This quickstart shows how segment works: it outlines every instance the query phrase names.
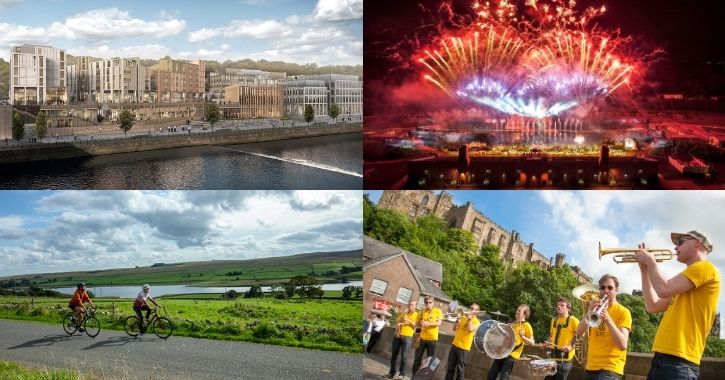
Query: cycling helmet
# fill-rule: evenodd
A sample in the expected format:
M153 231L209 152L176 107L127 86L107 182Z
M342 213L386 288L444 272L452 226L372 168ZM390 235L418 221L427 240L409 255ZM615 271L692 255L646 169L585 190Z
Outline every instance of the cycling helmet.
M84 282L79 283L77 284L77 288L79 289L86 286Z
M150 285L148 284L144 284L142 287L143 290L150 289Z

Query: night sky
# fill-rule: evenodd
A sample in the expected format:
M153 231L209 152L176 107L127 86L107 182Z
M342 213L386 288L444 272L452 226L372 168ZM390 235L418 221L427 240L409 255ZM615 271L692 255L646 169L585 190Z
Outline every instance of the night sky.
M388 108L392 106L388 98L390 89L416 78L421 68L412 66L410 54L439 34L439 28L455 28L457 23L464 24L471 21L473 1L447 0L444 7L441 1L399 1L365 0L364 5L364 66L366 114L378 113L381 107ZM668 52L664 61L668 64L690 64L725 61L725 1L718 0L668 1L638 0L583 0L578 2L576 9L581 10L588 6L607 6L607 12L592 22L608 30L620 28L622 36L632 35L638 45L643 45L649 48L660 48Z

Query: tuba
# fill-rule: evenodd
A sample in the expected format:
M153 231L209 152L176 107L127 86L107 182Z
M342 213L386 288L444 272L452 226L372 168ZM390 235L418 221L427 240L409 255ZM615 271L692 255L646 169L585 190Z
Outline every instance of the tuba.
M583 311L586 319L589 303L600 299L599 287L594 284L584 284L579 286L578 286L572 290L572 295L581 301ZM576 339L575 347L575 358L582 366L586 368L588 345L588 330L578 339ZM582 322L586 323L584 319Z
M633 254L641 249L635 248L602 248L600 242L598 250L600 261L603 255L614 254L613 259L615 263L635 263L637 262ZM663 248L645 248L645 250L654 254L655 262L663 262L672 259L673 255L671 250Z

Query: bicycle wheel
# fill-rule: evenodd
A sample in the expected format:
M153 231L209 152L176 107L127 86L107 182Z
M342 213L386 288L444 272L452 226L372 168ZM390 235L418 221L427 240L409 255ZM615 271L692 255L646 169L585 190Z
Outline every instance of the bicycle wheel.
M139 333L139 322L137 317L135 316L128 316L124 322L124 331L129 335L133 337L136 337Z
M63 320L63 328L66 333L70 335L74 334L78 328L78 327L75 321L75 316L72 314L68 314Z
M158 317L154 322L153 329L154 327L154 333L159 337L165 339L171 335L173 330L173 326L171 320L165 317Z
M100 324L99 320L95 317L91 316L88 316L84 322L84 326L86 334L91 337L94 337L98 335L100 331Z

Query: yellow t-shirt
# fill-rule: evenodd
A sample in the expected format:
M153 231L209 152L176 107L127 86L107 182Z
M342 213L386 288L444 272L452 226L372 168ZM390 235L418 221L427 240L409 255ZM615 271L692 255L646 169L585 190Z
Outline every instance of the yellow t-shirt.
M524 321L525 322L514 322L511 326L515 333L515 338L514 349L510 355L512 358L519 359L523 351L524 345L523 337L521 339L521 332L523 332L523 335L529 338L533 339L533 331L532 327L528 322Z
M461 349L468 351L470 350L474 337L477 330L480 325L480 321L475 317L472 318L473 331L468 331L468 325L469 317L462 317L459 321L452 344L453 345Z
M556 345L562 347L570 345L573 339L576 335L576 331L580 321L574 316L562 317L556 316L552 322L550 329L550 341ZM573 348L568 354L564 356L564 361L572 360L575 354L575 350ZM558 360L562 359L560 353L552 359ZM559 330L558 337L557 336L557 330Z
M440 309L436 308L432 308L430 311L425 309L420 312L420 322L425 321L431 322L432 321L438 321L442 319L442 313ZM421 327L420 340L438 340L439 325L433 326Z
M694 285L693 289L673 297L658 327L651 351L677 356L699 365L705 346L707 337L712 327L719 299L721 282L720 272L711 261L703 260L688 266L681 274L688 278Z
M621 350L615 346L606 323L604 321L596 328L589 328L589 338L586 369L591 371L604 370L614 372L620 375L623 375L626 358L626 350ZM613 304L610 303L607 309L608 314L618 328L624 327L631 331L632 327L632 320L630 311L619 303Z
M415 325L417 322L419 312L415 311L411 313L406 312L400 315L398 319L398 323L403 323L400 332L400 337L413 337L415 330ZM410 319L413 323L413 326L404 322L406 318Z

